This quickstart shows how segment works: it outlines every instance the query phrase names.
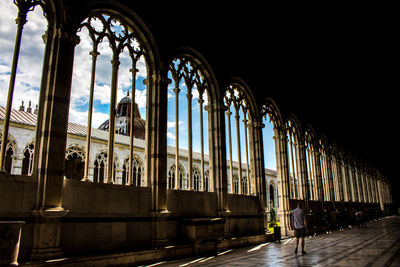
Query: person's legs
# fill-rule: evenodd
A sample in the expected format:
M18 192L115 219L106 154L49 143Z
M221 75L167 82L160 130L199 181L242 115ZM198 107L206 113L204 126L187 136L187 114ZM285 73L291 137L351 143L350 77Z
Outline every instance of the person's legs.
M305 249L304 251L305 242L305 238L303 237L301 237L301 244L302 250L302 254L306 254Z
M299 241L299 237L296 236L296 245L295 252L297 255Z

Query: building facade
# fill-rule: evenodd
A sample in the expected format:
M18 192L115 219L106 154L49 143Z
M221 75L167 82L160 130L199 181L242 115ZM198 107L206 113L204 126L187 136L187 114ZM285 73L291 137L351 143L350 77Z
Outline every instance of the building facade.
M160 48L159 41L140 18L133 6L123 1L51 1L26 1L18 6L16 57L27 14L35 8L42 8L47 25L40 91L37 112L13 111L11 105L17 65L15 60L10 73L10 91L6 107L0 109L2 132L0 162L1 218L26 221L21 234L20 260L42 260L58 258L64 254L74 256L165 247L168 255L183 255L266 241L266 219L271 206L278 207L282 235L292 235L290 212L299 202L303 202L317 232L323 214L329 212L334 220L336 215L353 209L378 210L389 213L391 202L390 184L379 170L341 149L339 144L325 138L308 125L304 127L293 114L283 114L272 99L256 99L245 80L237 77L227 78L217 77L207 60L197 51L190 47ZM88 80L89 99L88 126L68 123L75 50L84 37L80 35L83 28L87 28L92 67ZM98 44L107 39L111 61L107 63L111 73L109 92L109 120L103 123L100 129L92 129L93 95L95 91L96 60L99 55ZM129 105L127 97L117 106L118 77L130 76L132 98L140 87L136 84L139 62L145 62L146 75L145 121L136 115L135 105ZM276 172L264 169L264 152L267 148L262 137L266 116L273 125L276 162ZM187 149L182 149L179 142L185 135L175 126L175 146L167 146L169 122L167 110L175 110L172 124L177 125L185 118L187 127ZM123 50L128 52L127 58L132 66L127 73L119 73ZM198 153L193 147L197 142L200 148ZM128 255L121 255L119 259L129 259ZM234 160L234 150L237 155L238 160Z

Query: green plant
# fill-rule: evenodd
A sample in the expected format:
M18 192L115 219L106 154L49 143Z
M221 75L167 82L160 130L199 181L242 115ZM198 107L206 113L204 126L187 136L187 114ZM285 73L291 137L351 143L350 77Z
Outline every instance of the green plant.
M273 207L270 211L270 227L272 227L276 226L277 220L277 216L276 211Z

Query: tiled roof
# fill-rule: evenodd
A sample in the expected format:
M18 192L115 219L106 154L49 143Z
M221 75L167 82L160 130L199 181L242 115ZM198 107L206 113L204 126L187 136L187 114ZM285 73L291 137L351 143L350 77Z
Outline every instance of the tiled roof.
M32 113L12 109L10 119L13 122L25 125L36 126L37 115ZM68 125L68 134L71 134L85 137L87 132L87 127L83 125L78 124L69 122ZM93 127L91 132L92 138L105 141L108 140L108 131L105 131L94 128ZM120 144L129 145L130 140L129 136L127 136L116 134L115 137L115 142ZM135 139L135 146L140 147L144 147L144 140ZM0 120L4 120L5 114L5 108L2 106L0 106Z
M36 126L37 115L32 113L12 109L11 116L11 121L17 123L25 125ZM74 123L68 122L68 133L74 135L79 136L86 137L87 130L86 126ZM94 128L93 127L91 132L92 138L100 140L107 141L109 133L106 131ZM115 134L115 142L121 144L129 146L130 141L130 137L125 135ZM136 147L145 148L145 140L137 139L135 137L134 144ZM188 157L188 151L185 149L179 149L179 155L182 157ZM2 106L0 106L0 120L4 120L5 114L5 108ZM169 154L175 154L175 147L168 146L167 150ZM193 159L200 160L201 156L201 153L193 152ZM276 171L268 169L265 169L266 173L271 175L276 176ZM209 158L205 153L204 157L204 161L208 162ZM233 166L237 168L238 163L234 161ZM245 167L245 163L242 163L242 166Z

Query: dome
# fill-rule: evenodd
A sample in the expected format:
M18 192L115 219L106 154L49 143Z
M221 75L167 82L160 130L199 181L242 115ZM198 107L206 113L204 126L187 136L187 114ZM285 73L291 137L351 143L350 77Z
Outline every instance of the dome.
M131 122L130 116L131 102L132 100L128 92L127 96L123 97L118 104L117 108L116 121L115 127L116 133L124 135L130 135L130 120ZM141 139L145 140L145 121L141 117L137 103L135 103L134 110L134 134L135 138ZM101 124L98 129L108 131L109 129L109 120L107 120Z
M131 103L131 96L130 98L129 93L127 96L123 97L119 103Z

